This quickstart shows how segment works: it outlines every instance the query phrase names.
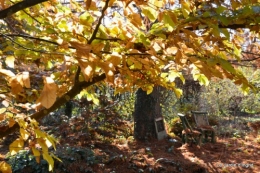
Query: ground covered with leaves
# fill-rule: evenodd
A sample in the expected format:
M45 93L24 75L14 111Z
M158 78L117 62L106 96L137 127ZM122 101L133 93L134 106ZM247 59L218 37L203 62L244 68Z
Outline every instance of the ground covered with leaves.
M42 120L42 124L41 128L53 135L60 141L56 151L52 150L55 155L63 161L61 162L56 159L54 172L59 173L135 173L140 173L144 172L151 173L173 173L177 172L190 173L217 172L234 172L257 173L260 168L260 164L258 159L260 155L260 146L259 141L248 131L243 135L225 130L225 133L218 133L218 138L217 143L204 143L200 146L187 144L182 144L179 137L170 137L160 141L153 139L142 142L138 142L133 139L133 125L130 121L124 120L114 112L108 109L104 109L97 112L84 112L81 116L69 118L65 116L50 115L46 119ZM14 173L28 173L32 172L37 173L43 173L48 172L48 165L46 161L42 159L40 163L37 163L33 155L30 153L29 148L26 148L13 157L8 154L8 145L17 137L14 133L0 142L1 160L6 160L12 167ZM233 129L237 127L229 127Z

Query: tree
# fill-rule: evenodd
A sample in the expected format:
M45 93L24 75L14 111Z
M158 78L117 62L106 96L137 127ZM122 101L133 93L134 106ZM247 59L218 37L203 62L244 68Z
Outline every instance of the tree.
M171 89L180 97L182 91L176 87L175 78L183 78L182 71L189 68L194 79L198 80L200 84L207 85L212 77L225 78L231 79L245 91L256 88L232 65L231 61L239 61L245 51L241 46L244 40L245 27L252 40L259 37L259 5L256 0L250 2L233 0L228 4L220 0L200 2L185 0L175 5L173 1L159 0L142 1L134 0L119 1L113 0L89 0L77 2L72 0L63 4L56 0L27 0L23 1L1 1L0 19L2 19L0 36L1 44L1 61L2 65L0 69L1 78L0 95L3 106L0 111L0 119L2 123L0 138L19 129L21 136L10 145L11 154L14 154L28 144L35 156L39 159L41 152L35 148L36 142L40 145L43 157L50 165L49 170L53 169L53 158L48 151L49 146L55 146L55 139L39 129L37 120L47 115L64 104L84 90L92 99L96 99L92 87L102 81L114 87L116 93L132 90L133 86L141 88L149 94L153 91L154 86L160 86ZM152 22L159 20L147 32L143 16L147 18ZM139 11L135 8L141 9L141 17ZM33 112L31 115L26 112Z
M155 138L156 136L155 122L155 118L158 118L162 116L162 112L160 104L161 87L157 86L155 86L151 94L147 95L146 91L141 90L143 89L139 89L136 93L136 98L134 116L134 135L135 139L142 140L146 140L150 138Z

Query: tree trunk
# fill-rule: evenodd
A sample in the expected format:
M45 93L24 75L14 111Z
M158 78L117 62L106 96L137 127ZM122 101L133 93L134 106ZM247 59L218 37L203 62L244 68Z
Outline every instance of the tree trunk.
M134 115L134 135L135 139L140 140L146 140L150 138L156 138L156 136L155 121L154 123L155 118L162 117L161 111L160 100L160 91L161 87L157 86L156 86L151 94L147 95L146 92L139 88L136 94L135 108Z
M65 115L69 117L70 119L72 117L73 103L71 100L67 102L66 101L65 108Z

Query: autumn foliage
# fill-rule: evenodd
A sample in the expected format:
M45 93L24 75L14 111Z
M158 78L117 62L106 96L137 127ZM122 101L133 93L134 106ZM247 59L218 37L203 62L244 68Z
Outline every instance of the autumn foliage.
M184 0L180 1L154 0L145 1L137 0L87 0L78 2L73 0L61 2L57 0L8 1L0 0L0 7L1 29L0 36L0 94L1 106L0 110L1 132L0 137L4 137L14 131L19 129L21 136L10 145L10 154L15 154L27 145L38 159L42 156L49 164L49 170L53 170L55 156L49 152L48 148L56 145L56 140L51 136L40 130L37 120L52 112L84 90L88 87L89 98L95 100L94 90L90 88L99 82L104 81L115 88L115 94L127 91L132 91L133 87L145 89L148 94L152 92L154 86L159 85L173 90L178 97L183 92L176 87L175 79L179 78L185 83L183 72L188 71L202 85L208 85L211 78L216 77L223 79L228 78L232 80L246 92L250 89L256 89L232 63L234 61L241 61L248 52L242 47L245 42L253 43L257 51L260 44L253 40L259 39L260 8L258 0L245 1L233 0L225 2L219 0L209 1ZM7 172L11 168L4 162L0 162L0 171Z

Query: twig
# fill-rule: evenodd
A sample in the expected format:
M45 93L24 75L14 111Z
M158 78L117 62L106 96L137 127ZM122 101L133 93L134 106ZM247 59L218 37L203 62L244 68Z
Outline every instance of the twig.
M91 44L94 39L96 39L96 36L99 28L101 24L103 17L104 19L105 13L105 12L108 7L109 0L106 0L105 4L102 10L102 13L96 26L90 39L88 42L88 44Z
M98 40L102 40L115 41L123 41L121 39L117 38L107 38L96 37L94 38Z

